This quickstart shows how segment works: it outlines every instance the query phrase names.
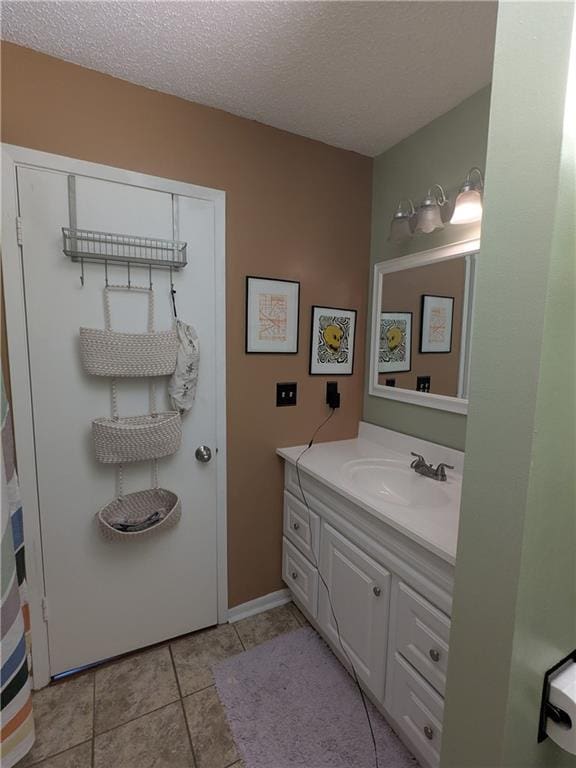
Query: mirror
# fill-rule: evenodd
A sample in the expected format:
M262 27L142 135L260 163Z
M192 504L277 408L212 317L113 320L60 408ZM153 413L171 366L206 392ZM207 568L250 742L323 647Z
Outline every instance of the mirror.
M468 402L470 337L474 294L475 267L480 241L474 240L378 263L374 269L370 383L369 394L465 414Z

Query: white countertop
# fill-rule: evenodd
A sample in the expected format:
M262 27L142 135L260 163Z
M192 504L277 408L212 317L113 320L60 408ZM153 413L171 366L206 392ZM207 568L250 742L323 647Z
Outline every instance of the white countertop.
M303 455L299 463L300 471L309 475L383 521L449 563L454 565L456 557L463 459L462 453L380 428L361 424L359 437L355 439L315 444ZM411 460L410 450L422 453L427 460L435 464L442 460L455 465L455 470L446 470L448 478L446 482L441 482L415 474L414 482L421 484L417 488L419 495L425 497L429 488L432 497L441 489L447 502L426 507L421 504L415 507L393 503L363 488L361 482L355 482L343 468L350 462L370 459L400 462L408 468ZM306 445L277 449L277 454L293 465Z

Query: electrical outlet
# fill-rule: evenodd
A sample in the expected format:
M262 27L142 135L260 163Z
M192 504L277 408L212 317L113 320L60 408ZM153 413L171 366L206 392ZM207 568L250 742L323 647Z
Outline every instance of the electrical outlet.
M293 406L297 404L297 383L277 383L276 396L276 407L287 406Z

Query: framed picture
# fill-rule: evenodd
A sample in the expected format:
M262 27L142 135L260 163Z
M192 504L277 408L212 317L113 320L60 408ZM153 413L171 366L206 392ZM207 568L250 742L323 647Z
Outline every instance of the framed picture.
M431 295L422 295L421 318L420 345L420 353L449 353L451 349L454 298Z
M300 286L299 282L247 276L246 281L246 353L267 353L294 354L298 352L299 321L299 296Z
M311 375L351 375L353 371L355 333L356 319L356 310L334 308L330 307L312 306L312 319L310 357L310 367L309 371Z
M382 312L380 316L380 338L378 362L378 373L399 372L406 372L411 371L412 312Z

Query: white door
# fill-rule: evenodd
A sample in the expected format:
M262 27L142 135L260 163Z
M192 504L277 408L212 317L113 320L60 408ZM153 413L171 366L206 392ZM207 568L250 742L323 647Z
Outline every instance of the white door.
M80 282L80 267L63 254L61 228L69 223L68 175L64 172L28 167L17 167L17 182L22 231L22 254L38 496L47 614L50 674L55 674L218 623L216 399L216 292L221 289L215 278L215 213L213 201L148 188L80 175L76 176L77 224L78 228L188 241L188 267L173 274L179 318L197 328L202 356L197 397L192 410L183 417L183 440L179 453L159 461L159 484L181 497L182 520L173 528L136 542L111 542L103 539L95 522L95 512L115 496L115 468L95 462L91 441L91 418L110 415L110 388L108 379L85 375L79 362L78 327L103 328L104 265L86 263L84 288ZM113 328L135 332L146 330L147 295L138 292L111 296ZM133 379L118 382L120 416L148 413L148 383ZM153 270L157 330L172 326L169 270ZM125 492L151 487L150 463L125 466ZM126 267L108 266L110 283L127 283ZM131 268L131 283L148 286L148 268ZM213 458L208 464L195 460L195 449L202 444L211 447ZM158 408L167 410L166 379L158 379ZM20 473L34 471L30 466L20 466Z
M384 699L385 669L391 574L330 526L323 522L321 534L320 572L330 591L330 600L321 579L320 586L318 618L321 626L337 652L342 653L342 645L357 674L380 701ZM338 640L338 629L342 643Z

